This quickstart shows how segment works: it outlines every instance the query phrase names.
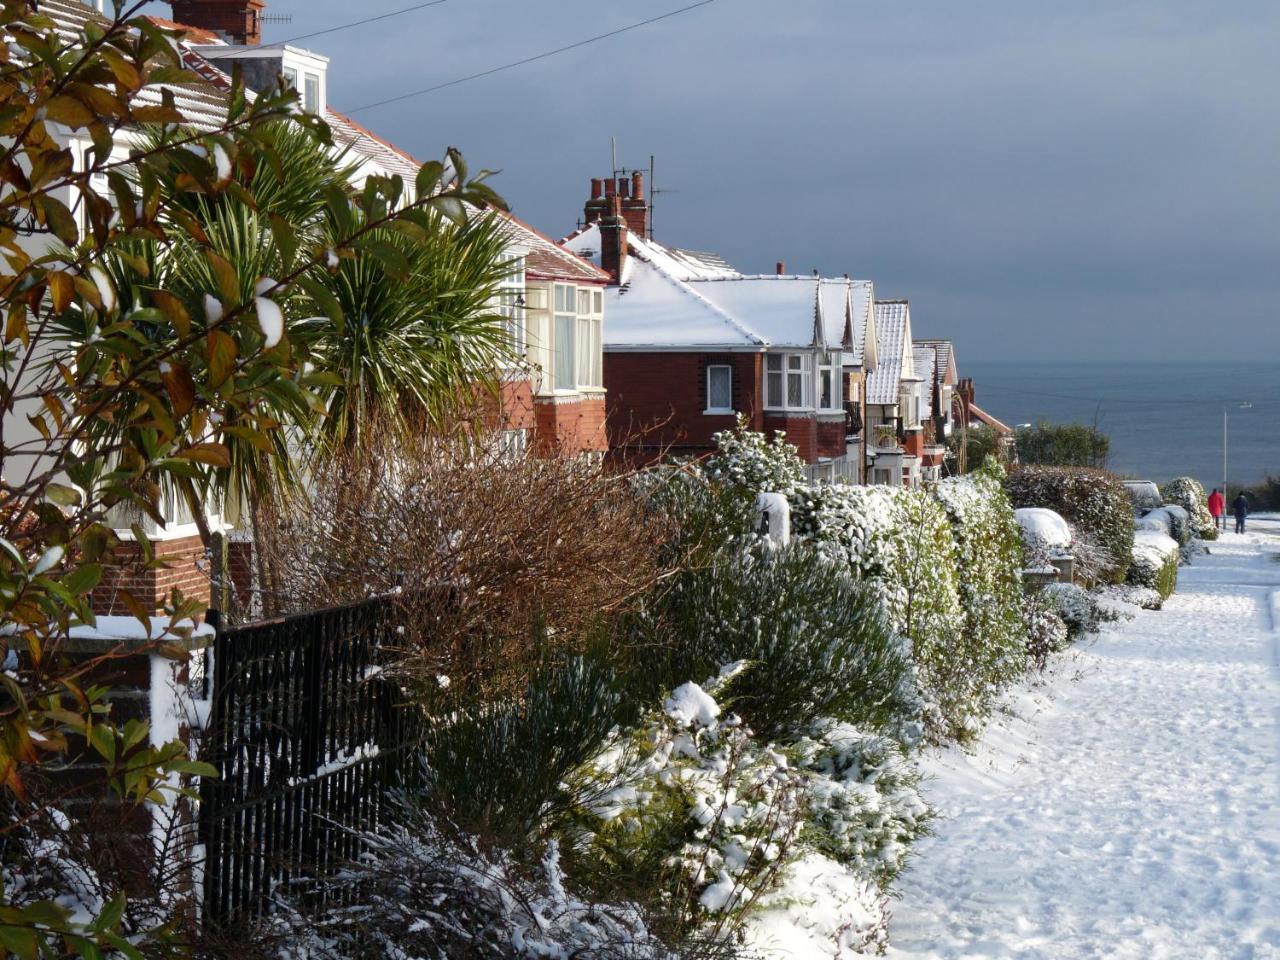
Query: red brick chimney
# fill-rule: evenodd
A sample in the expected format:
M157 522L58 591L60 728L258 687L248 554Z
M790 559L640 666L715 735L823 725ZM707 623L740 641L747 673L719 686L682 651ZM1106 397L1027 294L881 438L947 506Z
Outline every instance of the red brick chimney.
M170 0L174 20L185 25L204 29L223 34L234 44L255 46L261 44L261 13L266 5L265 0Z
M650 237L649 207L644 191L644 177L642 173L636 172L625 178L591 179L591 196L584 208L584 223L589 224L600 222L610 213L612 200L617 199L620 205L620 214L629 230L644 238Z
M609 214L597 221L601 240L601 268L610 275L614 284L620 283L627 256L628 240L628 224L622 214L621 199L615 195L608 198Z
M784 276L786 272L786 266L784 261L777 261L776 266L776 276Z

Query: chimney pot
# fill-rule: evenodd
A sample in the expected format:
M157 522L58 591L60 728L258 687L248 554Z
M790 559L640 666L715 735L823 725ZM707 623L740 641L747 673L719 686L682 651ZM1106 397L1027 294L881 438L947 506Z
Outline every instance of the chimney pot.
M620 283L627 257L628 243L628 225L622 214L622 205L620 197L612 196L609 201L608 213L599 223L601 246L601 268L611 275L614 283Z
M616 194L616 180L611 177L605 181L605 194L606 198L613 198Z
M625 178L619 178L618 185L618 194L622 199L630 199L630 182Z
M595 200L603 197L603 187L602 180L598 178L592 178L591 183L591 199Z
M781 276L785 275L786 271L786 266L784 261L777 261L776 266L776 275Z
M643 173L639 171L634 171L631 177L631 197L638 199L644 199L644 177Z

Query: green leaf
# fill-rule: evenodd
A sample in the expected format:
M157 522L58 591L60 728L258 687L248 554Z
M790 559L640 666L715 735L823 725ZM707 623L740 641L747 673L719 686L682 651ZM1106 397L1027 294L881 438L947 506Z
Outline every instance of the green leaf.
M53 502L62 506L78 506L82 501L82 495L80 491L68 485L51 482L45 488L46 497Z

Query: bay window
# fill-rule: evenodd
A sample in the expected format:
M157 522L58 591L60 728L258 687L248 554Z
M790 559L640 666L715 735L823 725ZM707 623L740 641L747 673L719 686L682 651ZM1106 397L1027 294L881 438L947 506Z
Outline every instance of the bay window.
M818 371L818 409L823 410L833 411L842 409L842 402L840 376L841 370L840 353L826 352L819 356Z
M811 369L804 354L766 354L766 407L778 409L803 409L809 406Z
M498 312L503 318L503 323L509 349L518 358L523 356L526 348L526 337L523 296L525 283L524 258L517 257L509 262L509 272L502 282L499 292Z
M602 295L600 291L566 284L556 284L554 288L554 306L553 319L554 329L553 356L554 390L573 390L602 387Z
M576 390L577 337L576 294L574 286L555 284L554 343L554 385L557 390Z

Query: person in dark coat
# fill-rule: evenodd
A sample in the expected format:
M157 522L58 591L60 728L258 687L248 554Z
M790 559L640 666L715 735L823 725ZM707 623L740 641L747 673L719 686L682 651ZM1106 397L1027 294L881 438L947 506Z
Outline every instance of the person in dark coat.
M1246 518L1249 513L1249 504L1246 496L1242 491L1232 503L1232 510L1236 520L1236 533L1241 534L1245 533Z

